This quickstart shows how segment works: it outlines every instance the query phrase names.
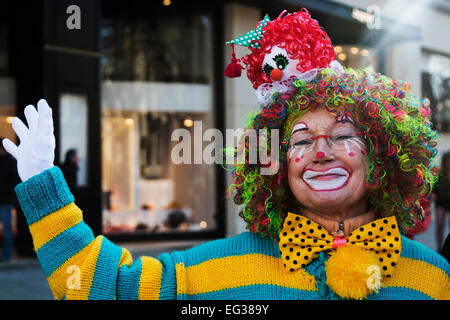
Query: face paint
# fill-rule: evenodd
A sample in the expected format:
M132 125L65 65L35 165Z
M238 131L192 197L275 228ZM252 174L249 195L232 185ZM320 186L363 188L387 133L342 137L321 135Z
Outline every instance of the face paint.
M288 164L287 171L289 186L296 199L306 208L310 210L327 210L333 206L350 206L367 200L362 200L367 191L365 182L367 175L367 158L361 155L358 146L363 150L367 150L361 143L365 142L358 126L354 125L349 121L336 121L336 115L323 108L317 108L306 112L291 122L289 129L302 122L307 123L308 129L293 132L289 140L289 152L294 148L305 148L302 155L302 159L298 163L292 162ZM326 156L322 159L318 159L317 152L323 152ZM296 149L290 155L295 159L300 149ZM353 157L349 156L350 151L354 153ZM304 128L300 126L296 128Z
M347 141L344 142L345 149L347 153L350 157L353 157L354 155L354 153L350 151L350 149Z
M322 152L320 151L316 153L316 158L321 159L325 157L325 154Z
M292 146L291 149L288 154L289 163L291 160L293 152L299 148L299 150L297 156L295 160L297 162L299 162L305 150L305 147ZM308 128L307 124L303 122L298 122L300 123L295 124L291 131L291 137L292 135L292 134L298 131L307 130Z
M349 142L356 146L359 150L363 150L361 148L362 145L364 148L364 143L357 138L353 138L349 140Z
M352 118L350 118L348 113L344 113L342 114L338 117L336 119L336 123L343 123L348 122L352 124L353 125L355 125L355 123Z
M305 149L306 148L301 148L298 153L297 156L298 157L294 160L297 162L299 162L301 158L303 153L304 153Z
M307 124L303 122L298 122L300 123L295 124L291 131L291 137L293 133L297 131L300 131L308 129L308 128Z
M297 148L303 147L298 152L299 155L295 158L295 162L299 162L303 154L310 152L314 149L318 139L321 138L325 138L330 148L335 151L344 150L349 157L355 157L355 147L365 156L365 144L358 135L362 134L353 130L349 131L347 127L337 129L337 132L332 135L320 135L312 137L308 134L309 130L308 125L304 122L298 122L293 127L291 131L291 149L288 155L289 162L291 162L294 151ZM349 123L353 124L353 121L349 118L345 116L342 116L336 119L336 123ZM318 151L315 155L315 159L323 159L325 156L324 152ZM302 131L307 131L304 133L297 133Z
M349 143L351 143L357 147L361 152L362 150L358 144L356 143L358 142L362 143L357 139L359 138L351 138L345 141L344 142L344 147L347 153L350 157L353 157L355 154L350 150ZM336 123L343 123L348 122L354 125L354 121L347 115L349 114L343 114L337 118L336 119Z
M294 147L292 148L291 149L288 154L289 161L291 159L292 155L292 153L297 149Z
M360 153L364 155L365 154L364 147L365 149L365 144L357 137L353 138L351 138L345 141L344 142L344 146L347 153L350 157L353 157L355 155L354 152L351 151L350 146L350 145L354 146L359 149Z
M305 150L305 148L303 147L295 147L295 146L289 151L288 155L289 163L292 159L293 153L298 149L297 157L295 159L296 162L299 162Z
M362 149L365 148L365 144L358 138L353 138L348 141L355 146L360 150L362 154L365 154L364 150Z
M346 185L349 180L350 176L350 172L345 168L340 166L322 170L317 170L307 169L304 171L302 179L311 190L316 191L330 191L337 190L342 188Z

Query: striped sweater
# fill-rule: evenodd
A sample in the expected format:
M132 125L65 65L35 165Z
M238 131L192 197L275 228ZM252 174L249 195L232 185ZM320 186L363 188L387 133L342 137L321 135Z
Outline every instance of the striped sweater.
M245 232L232 238L211 241L182 252L164 253L157 258L141 257L134 261L129 251L114 244L103 236L94 237L92 231L83 221L82 212L75 204L60 170L54 167L18 185L16 192L30 228L37 257L47 278L51 291L56 299L256 299L340 299L325 283L324 263L329 255L323 254L305 267L293 272L286 271L281 260L278 246L272 239L264 239L256 234ZM444 258L419 243L403 237L401 255L392 278L384 279L384 286L376 293L371 294L368 299L450 299L449 265Z

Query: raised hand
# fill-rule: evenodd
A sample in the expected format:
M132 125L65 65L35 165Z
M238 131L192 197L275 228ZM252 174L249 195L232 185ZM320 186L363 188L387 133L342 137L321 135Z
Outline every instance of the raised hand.
M53 127L52 110L44 99L40 99L37 104L37 109L32 105L28 105L24 111L28 127L22 122L19 118L15 117L12 122L12 126L16 134L19 137L20 143L17 147L10 139L3 139L2 143L6 151L16 158L19 175L22 181L26 181L33 176L53 167L55 144L55 139L53 131Z

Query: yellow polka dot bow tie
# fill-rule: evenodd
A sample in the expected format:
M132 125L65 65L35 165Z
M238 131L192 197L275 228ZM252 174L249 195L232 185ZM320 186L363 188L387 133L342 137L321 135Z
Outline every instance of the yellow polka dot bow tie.
M353 245L367 250L374 251L377 256L381 270L382 276L391 276L393 272L400 255L401 249L401 243L400 234L395 216L379 219L371 222L353 231L346 237L339 237L331 235L326 229L304 216L288 213L283 226L280 236L279 246L282 259L287 270L293 271L306 265L319 256L319 252L334 250L341 246Z

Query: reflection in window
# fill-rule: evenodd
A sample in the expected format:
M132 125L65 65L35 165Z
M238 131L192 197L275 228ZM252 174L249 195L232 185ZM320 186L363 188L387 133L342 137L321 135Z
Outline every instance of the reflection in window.
M14 79L6 77L0 77L0 136L7 138L14 142L16 138L14 131L11 126L13 117L17 116L16 115L15 106L15 92L16 88Z
M0 19L0 77L3 77L8 75L8 25L7 21ZM5 88L0 86L0 88L4 89Z
M450 57L434 53L424 52L423 57L423 64L424 68L422 74L422 90L423 97L429 101L432 112L432 120L436 128L440 132L450 132Z
M87 95L67 93L61 94L59 103L60 109L60 156L61 162L63 162L67 151L71 149L75 149L80 160L78 166L79 166L77 183L79 187L87 186L88 180L88 156L87 152L88 142L88 131L87 127L88 123L88 99Z
M12 120L16 114L15 109L15 104L16 84L13 78L8 77L8 41L7 37L8 33L8 25L6 21L0 20L0 136L8 138L14 142L16 139L15 134L11 126Z
M374 48L369 48L356 45L335 45L336 55L336 59L341 65L346 67L350 67L354 69L358 69L364 67L371 67L375 70L377 70L377 50Z
M11 78L8 73L9 68L8 49L8 41L7 37L8 33L8 22L0 19L0 138L7 138L16 143L18 143L14 130L12 128L12 120L16 115L16 83L15 79ZM13 206L11 219L13 232L14 236L17 232L17 222L16 218L17 214L15 209ZM2 225L0 222L0 230L2 229Z
M171 133L178 128L186 128L192 135L192 151L195 142L203 139L194 139L193 121L201 121L203 131L214 126L212 79L211 21L207 15L160 17L143 20L132 20L112 19L105 21L102 30L103 53L102 58L102 69L104 80L102 87L102 170L103 210L103 233L137 232L142 233L160 233L214 229L216 210L216 186L215 167L207 164L174 164L171 158L172 147L178 142L171 141Z
M151 19L137 20L112 19L104 21L102 29L102 37L104 50L103 69L104 80L133 80L159 82L207 83L211 81L212 60L211 49L211 26L210 19L206 16L179 16L175 18L162 16L156 16Z

